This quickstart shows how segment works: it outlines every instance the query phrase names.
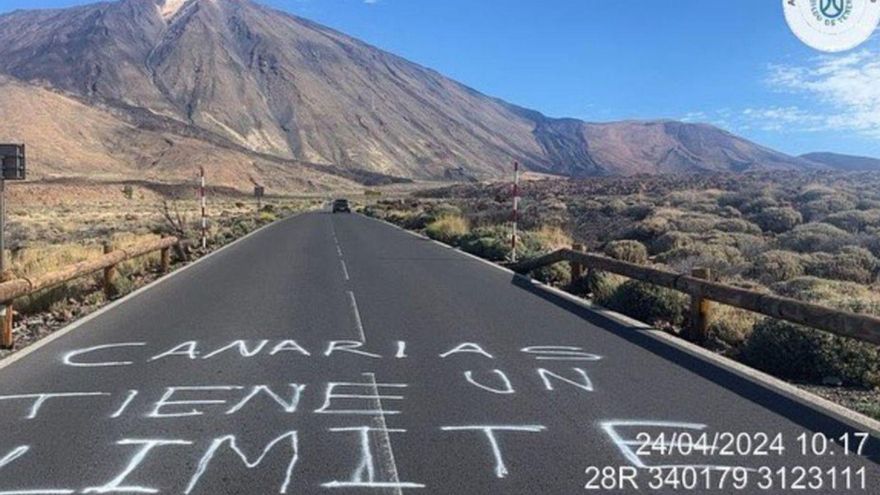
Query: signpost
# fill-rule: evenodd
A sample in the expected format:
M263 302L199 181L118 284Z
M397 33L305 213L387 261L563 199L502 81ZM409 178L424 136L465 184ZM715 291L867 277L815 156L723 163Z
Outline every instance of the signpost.
M511 261L516 264L517 260L517 248L519 205L519 163L514 161L514 180L512 193L513 199L512 226L511 249Z
M265 187L257 185L254 188L254 197L256 198L257 202L258 211L262 210L262 200L265 194Z
M201 246L202 250L206 250L207 246L207 222L206 199L206 179L204 166L199 168L199 191L201 215Z
M5 181L10 180L25 180L26 173L25 144L0 144L0 281L4 281L8 278L5 251L5 228L6 212ZM13 344L12 328L13 316L13 309L11 303L0 309L2 313L2 329L0 329L0 347L11 348Z

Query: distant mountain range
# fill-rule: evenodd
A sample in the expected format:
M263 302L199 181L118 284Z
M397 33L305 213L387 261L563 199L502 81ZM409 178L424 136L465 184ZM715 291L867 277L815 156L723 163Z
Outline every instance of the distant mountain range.
M812 153L801 155L801 158L836 170L847 171L880 171L880 159L824 152L826 153Z
M393 179L496 178L508 172L514 159L533 171L579 177L595 175L677 173L805 168L834 165L815 158L793 157L758 145L713 126L672 121L589 123L572 119L556 119L489 97L430 70L318 24L245 0L120 0L60 10L18 11L0 16L0 72L10 77L0 80L0 91L16 98L0 98L0 140L26 140L33 152L33 161L45 176L132 176L165 181L191 175L194 165L210 165L227 185L243 188L257 181L290 190L334 188Z

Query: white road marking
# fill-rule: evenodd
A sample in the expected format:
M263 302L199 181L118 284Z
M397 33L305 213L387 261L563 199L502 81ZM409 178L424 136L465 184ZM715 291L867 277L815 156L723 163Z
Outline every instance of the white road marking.
M337 244L336 246L337 252L339 257L342 258L344 257L341 247Z
M360 314L358 308L356 299L354 293L351 291L348 292L350 299L351 307L355 317L356 326L360 336L361 342L366 342L366 339L362 322Z
M402 490L392 446L383 408L379 396L377 381L374 373L363 373L368 377L373 388L377 408L380 412L376 418L379 428L379 443L380 455L382 455L382 461L391 478L391 483L396 484L392 487L395 495L402 495Z
M349 272L348 272L346 264L344 260L340 259L341 264L345 280L348 281L350 280Z

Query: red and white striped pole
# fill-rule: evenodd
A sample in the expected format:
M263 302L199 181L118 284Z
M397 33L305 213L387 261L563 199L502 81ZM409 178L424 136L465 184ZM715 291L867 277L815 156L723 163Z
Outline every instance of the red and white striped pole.
M514 172L513 195L512 229L511 248L512 246L511 255L511 261L515 263L517 260L517 249L518 227L519 190L519 163L514 161Z
M202 165L200 168L200 186L199 191L201 210L201 241L202 249L206 251L207 245L207 225L206 202L206 185L205 170Z

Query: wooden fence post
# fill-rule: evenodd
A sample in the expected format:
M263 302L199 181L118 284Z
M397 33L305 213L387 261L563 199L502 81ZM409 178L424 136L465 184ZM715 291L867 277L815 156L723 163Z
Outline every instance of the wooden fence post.
M105 268L103 274L103 287L106 299L109 300L115 297L115 292L114 283L116 275L116 265L112 265ZM103 246L103 250L104 254L109 254L114 251L111 241L106 241Z
M708 337L708 333L710 306L710 301L704 298L699 292L690 294L691 300L690 315L689 340L698 343L702 343L706 341ZM707 280L711 280L711 270L707 268L694 268L691 275L696 278Z
M14 321L14 316L13 301L9 301L5 305L2 317L0 332L0 348L7 350L13 349L14 345L13 325ZM7 282L13 280L14 276L11 271L7 271L0 274L0 282Z
M574 262L570 262L571 272L571 281L574 282L582 277L584 268L582 264ZM584 252L585 249L583 245L576 243L572 245L572 250L580 252Z
M162 274L168 273L170 269L170 255L171 247L166 247L161 249L161 264L160 269ZM167 236L163 236L163 240L164 238Z

